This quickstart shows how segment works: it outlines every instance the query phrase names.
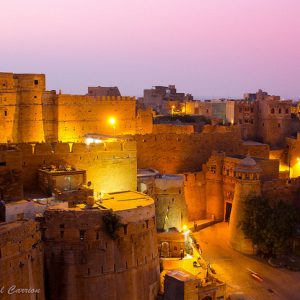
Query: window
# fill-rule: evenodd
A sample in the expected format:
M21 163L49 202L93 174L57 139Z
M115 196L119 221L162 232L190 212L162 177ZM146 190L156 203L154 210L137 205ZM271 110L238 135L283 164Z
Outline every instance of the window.
M239 124L242 124L243 123L242 119L239 119Z
M6 166L6 162L0 162L0 166Z
M252 124L254 123L252 118L250 121L251 125Z
M20 213L16 215L18 221L19 220L23 220L24 218L24 213Z
M289 113L289 109L287 108L285 111L286 115L287 114Z
M7 111L4 111L4 116L7 116Z
M211 172L215 174L216 172L216 167L214 164L213 167L212 165L210 169L211 171Z
M34 84L37 85L38 85L39 81L38 80L34 80Z
M241 106L239 109L239 112L242 112L243 110Z
M275 112L274 108L271 109L271 114L274 114Z
M254 110L251 106L251 111L253 114Z
M81 241L84 240L85 232L84 230L80 230L80 239Z
M280 115L282 111L280 107L278 111L279 113Z
M278 128L282 127L281 126L280 122L279 124L278 122Z

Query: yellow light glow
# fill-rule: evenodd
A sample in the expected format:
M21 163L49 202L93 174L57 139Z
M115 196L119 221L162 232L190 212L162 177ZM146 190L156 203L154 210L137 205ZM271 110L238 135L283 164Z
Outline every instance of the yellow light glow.
M184 230L182 231L186 231L188 229L187 225L183 225L182 229Z
M172 109L175 109L175 106L173 104Z
M290 170L289 169L289 167L287 165L281 164L279 166L279 171L282 172Z
M108 120L111 125L115 125L116 121L117 120L113 117L110 117L109 120Z
M88 145L92 143L93 141L93 139L91 138L86 138L85 143Z
M98 144L102 142L102 140L101 139L97 139L89 137L85 139L85 143L88 145L92 144L90 143L94 143Z

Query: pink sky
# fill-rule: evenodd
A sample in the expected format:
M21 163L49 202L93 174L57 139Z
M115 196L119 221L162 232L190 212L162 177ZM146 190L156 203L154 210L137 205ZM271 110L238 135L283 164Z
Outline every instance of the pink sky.
M300 0L129 0L10 0L1 3L0 18L0 71L36 73L45 73L47 77L47 88L70 93L86 93L88 85L118 85L123 95L142 95L143 89L156 85L176 84L179 91L189 92L196 96L205 97L240 97L244 92L255 91L260 88L285 97L300 98L300 16Z

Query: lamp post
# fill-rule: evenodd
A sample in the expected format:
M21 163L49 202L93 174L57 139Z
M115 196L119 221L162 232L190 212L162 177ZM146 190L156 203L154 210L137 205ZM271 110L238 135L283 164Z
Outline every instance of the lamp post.
M108 121L109 121L109 122L112 126L113 127L114 135L115 136L116 123L116 119L114 117L110 117Z

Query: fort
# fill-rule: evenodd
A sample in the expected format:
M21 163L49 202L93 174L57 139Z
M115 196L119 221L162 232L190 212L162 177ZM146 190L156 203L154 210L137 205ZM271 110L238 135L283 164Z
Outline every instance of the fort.
M23 282L32 289L40 288L40 293L35 295L35 299L60 299L93 299L96 293L103 299L155 299L159 289L159 257L156 230L184 235L172 249L180 259L188 237L182 233L191 221L208 220L209 224L221 221L229 222L229 240L232 248L251 255L255 252L252 244L244 235L239 226L244 217L244 200L252 195L259 195L271 199L280 199L293 204L296 209L300 209L300 135L290 136L292 129L291 102L280 100L280 96L271 96L260 90L254 94L246 94L243 100L194 101L191 95L176 92L175 86L164 87L158 86L145 92L145 99L139 102L135 97L121 96L117 87L89 87L87 95L69 95L46 90L45 75L0 73L0 177L0 285L7 287L15 282L18 287ZM203 115L198 121L188 123L172 117L187 113ZM169 113L166 119L173 122L159 121L159 115L153 122L154 110ZM163 253L162 244L166 241L162 240L159 250ZM105 220L109 219L109 230Z
M75 300L82 299L92 300L97 293L103 299L155 299L159 285L158 251L156 239L155 211L154 202L151 198L139 193L126 192L122 193L110 194L109 199L103 201L100 207L92 209L81 209L77 208L64 210L53 208L45 212L44 220L41 225L45 243L45 253L47 284L49 291L49 299ZM108 235L103 222L103 217L109 209L120 218L121 226L118 231L118 239L114 240Z
M20 190L23 186L25 190L31 191L36 186L37 178L37 170L43 166L47 166L58 162L70 165L87 171L87 180L92 182L94 190L98 192L110 192L132 190L136 190L136 143L132 140L126 141L108 141L96 144L72 143L56 143L52 144L48 143L29 144L27 143L10 145L12 150L6 150L0 151L3 155L3 161L7 166L7 168L17 169L20 173L27 174L20 177L18 189L11 189L14 195L14 199L21 199L23 191ZM11 160L15 166L8 164ZM18 190L19 194L15 195Z
M58 94L54 91L46 91L45 86L45 75L41 74L24 74L0 73L0 110L1 116L0 121L1 127L5 129L0 135L0 142L4 143L8 142L15 143L38 142L80 142L84 141L85 135L91 133L96 133L116 135L133 134L137 134L137 116L140 114L146 115L147 111L137 111L136 106L136 100L134 97L107 95L103 96L91 95L76 95ZM106 121L110 117L115 117L117 122L114 128ZM151 128L150 123L147 127L146 121L151 122L149 118L143 118L144 128Z

